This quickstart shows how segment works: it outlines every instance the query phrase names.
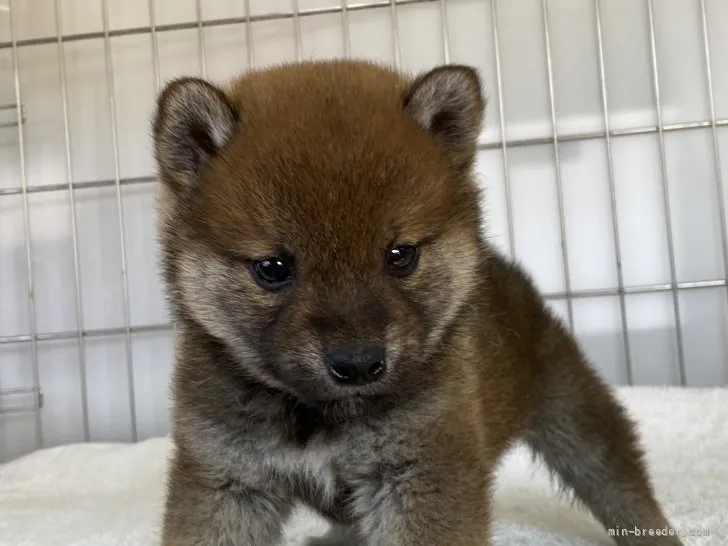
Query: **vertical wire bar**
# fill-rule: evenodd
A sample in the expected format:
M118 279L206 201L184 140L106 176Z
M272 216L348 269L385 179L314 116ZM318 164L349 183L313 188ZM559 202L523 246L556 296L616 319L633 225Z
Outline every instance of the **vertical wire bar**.
M401 47L399 33L398 11L397 0L390 0L390 13L392 28L393 43L395 67L399 68L401 65Z
M677 281L670 201L667 177L667 166L664 128L662 115L660 85L655 32L653 1L647 0L649 27L653 88L657 114L657 128L661 161L661 177L667 236L670 267L670 275L673 300L674 315L676 326L676 339L678 355L678 369L679 379L682 386L686 385L684 349L682 328Z
M8 8L10 12L10 34L12 49L12 63L13 67L16 108L19 145L20 173L22 192L22 200L25 238L26 265L28 276L28 307L31 335L31 344L32 380L35 393L35 406L38 410L34 412L36 449L43 448L43 434L41 414L40 383L40 377L37 338L37 326L35 308L35 296L32 257L33 252L28 192L24 142L24 125L22 121L22 101L18 47L15 27L16 23L15 19L16 13L13 7L13 0L8 0Z
M161 78L161 66L159 48L159 43L157 31L156 4L156 0L148 0L148 12L150 24L153 73L155 82L153 92L156 96L160 91L162 85ZM177 330L177 324L172 324L172 330L173 340L176 336Z
M111 118L114 162L114 178L116 190L117 210L120 233L120 245L124 306L124 319L126 359L130 416L130 424L132 441L137 441L136 407L131 334L127 260L126 253L125 228L121 190L119 157L118 134L116 115L115 96L111 47L109 32L109 24L107 0L102 1L104 44L106 68L106 79L109 95L109 109Z
M59 0L54 0L57 46L57 54L61 84L62 107L64 124L66 164L66 172L68 183L69 200L74 266L77 324L77 340L79 355L79 367L84 441L88 442L90 438L90 428L88 408L88 395L85 350L85 344L83 338L83 313L80 264L77 222L72 155L68 101L68 88L65 67L65 57L62 39L62 23L60 13Z
M292 0L293 20L294 27L295 51L295 56L297 61L301 61L303 52L302 35L302 30L300 17L299 0Z
M155 81L155 87L154 91L156 95L161 86L160 63L159 48L156 19L156 7L155 0L148 0L148 11L150 22L152 54L153 70Z
M493 30L493 44L495 60L496 76L501 134L504 183L506 202L506 210L508 229L508 242L511 259L515 259L516 255L513 213L511 190L511 184L508 149L506 135L506 127L505 100L503 94L503 84L498 19L497 4L497 0L491 0L491 15Z
M706 74L706 80L712 131L713 149L715 165L717 199L718 201L724 262L724 276L728 281L728 224L724 199L724 187L722 174L720 146L716 117L711 61L711 52L709 40L708 23L708 18L705 0L700 0L703 39Z
M557 123L555 103L555 96L553 78L553 71L549 21L548 15L547 0L542 0L542 18L545 42L545 52L547 68L548 85L553 144L559 219L565 286L568 319L570 328L573 332L574 327L573 304L571 295L570 274L567 245L565 222L563 191L559 144L557 132Z
M595 27L596 31L599 69L599 79L605 135L605 141L610 192L610 199L612 226L620 305L620 314L623 337L625 360L625 374L628 386L634 383L631 354L625 296L621 245L618 226L618 210L616 196L615 174L610 130L610 122L608 96L606 82L605 58L601 16L601 0L595 0Z
M202 11L201 0L196 0L196 17L198 32L198 51L200 67L200 73L203 78L207 78L207 69L206 48L205 35L202 20Z
M248 63L249 69L253 69L255 66L254 43L252 29L252 14L250 6L250 0L244 0L246 23L246 39Z
M344 55L347 59L351 57L351 44L350 23L350 19L348 9L347 0L341 0L340 4L341 6L341 14L343 34L343 45Z
M445 64L450 64L450 57L451 55L450 50L449 27L447 8L446 0L440 0L440 17L442 28L443 57Z

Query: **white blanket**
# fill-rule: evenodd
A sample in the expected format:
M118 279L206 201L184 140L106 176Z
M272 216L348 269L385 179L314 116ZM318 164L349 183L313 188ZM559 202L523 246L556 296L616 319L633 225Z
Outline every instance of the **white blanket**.
M72 445L43 450L0 466L0 546L127 545L152 545L156 543L163 500L166 462L171 447L168 439L161 438L144 441L135 445L103 444ZM685 545L728 545L728 389L629 388L620 390L620 395L639 424L657 492L676 530L682 531ZM494 545L503 546L608 545L614 543L592 518L557 495L543 468L534 465L527 454L519 448L508 454L500 470L495 497ZM326 524L302 509L287 528L289 546L300 544L303 536L323 533Z

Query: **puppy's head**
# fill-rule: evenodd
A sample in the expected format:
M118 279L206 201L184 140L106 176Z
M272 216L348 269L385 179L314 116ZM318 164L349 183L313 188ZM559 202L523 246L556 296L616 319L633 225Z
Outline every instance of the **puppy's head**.
M362 62L323 62L292 65L247 74L224 90L198 79L180 79L169 84L160 96L154 127L155 149L161 179L160 230L165 275L177 319L193 322L223 343L247 376L312 404L404 392L435 372L431 358L473 291L480 255L478 190L470 175L484 108L479 79L472 69L459 66L442 67L412 79L382 67Z

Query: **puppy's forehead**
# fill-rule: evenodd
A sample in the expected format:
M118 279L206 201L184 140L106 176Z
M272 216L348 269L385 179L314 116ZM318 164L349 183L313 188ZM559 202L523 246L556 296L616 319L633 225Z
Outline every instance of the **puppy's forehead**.
M262 245L289 243L297 246L321 243L331 249L348 245L381 245L384 238L399 236L414 239L427 235L428 222L436 220L428 213L447 206L449 165L432 140L403 111L403 99L409 82L396 73L380 66L362 64L333 64L293 67L250 74L232 84L229 94L240 115L240 129L208 176L207 198L221 224L236 229L241 244L255 240Z
M267 129L273 131L311 123L316 124L323 121L320 114L326 112L328 122L357 120L373 122L391 120L392 115L401 109L402 99L410 82L402 75L386 67L365 63L330 62L314 64L293 64L246 74L232 83L228 94L231 101L239 110L244 123L252 130Z

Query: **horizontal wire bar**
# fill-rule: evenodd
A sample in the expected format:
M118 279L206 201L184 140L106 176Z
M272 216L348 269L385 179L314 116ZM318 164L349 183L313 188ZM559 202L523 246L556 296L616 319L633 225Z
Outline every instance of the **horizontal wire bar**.
M84 329L81 333L84 338L108 337L126 335L127 329L125 326L117 327L94 329ZM44 333L40 333L35 336L37 341L42 342L49 341L72 340L78 336L78 330L65 331ZM130 326L129 330L131 334L139 334L169 331L172 329L172 325L168 323L161 323L159 324L150 324L146 325ZM22 335L4 336L0 337L0 345L4 344L30 342L32 338L30 334L20 334Z
M112 187L116 186L116 179L100 179L98 180L75 182L69 185L66 181L56 184L48 184L33 186L28 186L27 193L41 193L66 190L73 188L74 190ZM138 177L120 178L120 184L127 186L141 184L152 183L156 181L156 177L150 176ZM23 189L16 187L11 187L9 188L0 188L0 197L5 196L21 194Z
M675 287L669 283L649 285L627 286L622 290L618 288L612 288L585 290L575 290L569 293L565 292L547 292L542 295L548 300L576 299L617 296L621 294L631 295L636 294L668 292L674 290L686 290L716 288L728 287L728 279L718 279L715 280L678 282ZM91 338L121 336L127 334L127 330L124 326L120 327L93 329L86 329L81 333L84 338ZM173 327L171 323L160 323L132 326L128 329L133 334L142 334L172 331ZM72 340L78 337L78 330L44 333L40 333L35 336L36 341L41 342L68 340ZM0 345L29 342L34 338L28 334L0 336Z
M0 111L6 110L11 112L16 115L16 118L12 121L0 121L0 128L4 128L17 127L18 123L17 120L17 114L16 114L18 107L15 103L11 104L0 104ZM26 107L22 104L20 105L21 115L21 123L25 123L27 118L26 111Z
M6 414L31 413L39 411L43 406L43 396L42 389L33 387L18 387L12 388L0 389L0 397L9 396L32 395L36 403L32 405L16 405L0 406L0 415Z
M18 387L14 388L0 388L0 396L16 395L25 394L34 394L38 390L33 387Z
M25 413L35 413L39 411L42 407L42 406L12 406L5 408L0 408L0 415L10 414Z
M342 12L342 6L330 6L332 7L312 8L301 10L297 13L271 13L256 15L203 20L200 24L196 19L188 22L160 25L156 25L155 32L164 32L182 30L193 30L202 27L214 27L263 21L270 21L291 19L295 17L306 17L330 14L337 14ZM391 8L392 0L380 0L348 5L346 9L349 12L387 8ZM109 30L108 34L110 38L151 33L151 26L145 26L113 30ZM94 39L103 39L108 35L102 31L85 33L70 34L61 37L63 42L78 41ZM57 43L57 36L17 40L17 46L19 47ZM403 5L433 3L440 0L395 0L398 6ZM0 49L6 49L11 47L11 42L0 42Z
M673 132L706 128L728 126L728 118L715 120L715 124L710 120L664 124L661 128L663 132ZM589 131L557 134L557 143L600 139L607 137L607 132L603 130ZM661 130L658 125L650 125L618 129L610 129L609 136L613 137L632 136L657 133ZM519 147L539 145L552 145L554 141L553 135L537 137L506 139L505 144L509 147ZM499 149L503 143L502 139L492 141L480 142L479 149Z
M613 296L617 296L621 293L626 294L639 294L661 292L669 292L674 289L679 290L701 289L728 286L728 279L719 279L715 280L699 281L678 282L674 285L671 283L667 283L648 285L626 286L621 290L618 288L613 288L586 290L575 290L570 293L562 292L545 293L544 297L549 300L558 299L569 299Z
M501 149L504 144L509 148L553 144L553 136L538 137L517 139L497 140L482 142L478 145L478 150L488 150ZM666 124L662 127L663 132L671 132L716 127L728 127L728 118L722 118L715 121L701 121ZM574 142L606 138L607 132L600 131L568 133L557 135L558 142ZM611 129L607 134L611 137L617 137L659 133L659 127L655 125L620 129ZM111 187L116 185L116 179L100 179L96 180L75 182L70 186L76 190L85 189ZM68 190L69 186L68 182L58 182L60 183L28 186L27 193L39 193ZM136 177L121 178L120 182L122 186L152 183L157 180L155 176L140 176ZM21 194L23 190L19 187L0 188L0 197Z

